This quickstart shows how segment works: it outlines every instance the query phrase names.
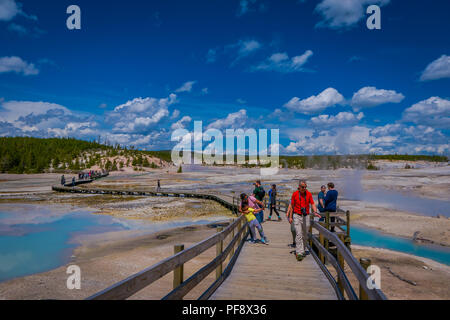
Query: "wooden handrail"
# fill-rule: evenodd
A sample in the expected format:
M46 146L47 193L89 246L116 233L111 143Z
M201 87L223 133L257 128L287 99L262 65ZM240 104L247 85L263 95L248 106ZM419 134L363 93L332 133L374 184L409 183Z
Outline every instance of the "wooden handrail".
M185 281L162 299L163 300L179 300L183 298L187 294L198 284L211 273L215 270L218 265L224 262L234 247L239 238L240 234L247 230L247 224L245 224L238 232L233 238L225 250L218 256L208 264L202 268Z
M217 243L224 240L239 223L245 219L244 217L239 217L223 231L214 235L203 241L189 248L184 250L179 253L167 258L156 264L121 281L87 298L87 300L122 300L128 298L160 278L209 249Z
M344 259L352 271L361 286L368 295L369 299L374 300L388 300L384 294L381 290L377 289L369 289L367 286L367 280L369 276L366 271L362 267L346 246L336 235L325 228L315 221L311 221L313 229L314 228L329 241L335 244L337 249ZM312 239L317 248L324 254L327 255L328 259L333 265L342 279L345 286L350 283L346 279L344 272L340 273L337 267L337 263L335 259L330 259L330 255L333 256L326 249L322 247L320 243L311 235L309 235ZM349 294L349 298L354 298L353 294ZM332 261L336 262L336 266Z

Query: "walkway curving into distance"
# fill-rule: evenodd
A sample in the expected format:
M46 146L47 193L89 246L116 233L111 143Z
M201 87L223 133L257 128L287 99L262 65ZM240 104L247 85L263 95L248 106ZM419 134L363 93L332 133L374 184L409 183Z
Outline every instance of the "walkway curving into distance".
M287 246L292 242L290 227L284 216L282 222L267 221L262 224L265 233L269 241L269 245L245 243L243 248L230 275L211 297L210 300L337 300L335 291L326 277L311 255L307 256L303 261L299 262L295 259L295 255L290 253L293 249Z
M231 273L210 298L210 300L337 300L336 292L312 256L307 256L301 263L296 260L294 254L289 254L293 249L287 245L293 241L289 225L284 215L282 222L267 221L263 224L264 232L270 241L268 245L245 243L239 255ZM201 194L187 192L161 191L111 190L92 188L53 186L53 191L76 193L130 195L182 197L208 199L215 201L234 211L233 197L225 195ZM267 208L265 213L267 217Z

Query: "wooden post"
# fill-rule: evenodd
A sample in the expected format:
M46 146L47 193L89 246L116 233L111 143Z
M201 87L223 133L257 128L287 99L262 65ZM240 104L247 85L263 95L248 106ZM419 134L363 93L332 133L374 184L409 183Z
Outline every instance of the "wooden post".
M346 220L347 226L346 224L347 230L347 237L351 238L350 237L350 211L347 210L346 213L346 218L347 222Z
M368 270L367 269L371 264L371 260L366 258L360 258L360 263L364 270ZM368 296L366 292L363 289L361 285L359 286L360 296L360 300L368 300Z
M183 281L183 279L184 265L181 265L181 266L175 269L174 272L173 283L173 287L174 289L178 287ZM174 254L176 254L184 250L184 245L175 245L174 248Z
M231 236L231 241L229 242L232 242L235 236L235 231L236 227L234 228L233 228ZM231 251L230 260L234 254L235 250L235 249L234 245L231 250ZM232 223L235 223L236 219L234 219L233 218Z
M325 264L325 258L322 252L322 251L319 250L319 257L322 263ZM324 246L325 243L324 242L325 239L323 235L321 234L319 234L319 240L321 245Z
M330 213L328 212L326 212L325 226L327 230L330 230ZM325 239L325 247L328 252L329 250L329 240L327 239Z
M223 249L223 241L224 240L220 241L216 244L216 257L220 255L222 253ZM222 274L222 263L220 263L216 269L216 279L218 279ZM222 227L218 227L217 229L217 233L219 233L223 231L223 229Z
M342 270L343 271L345 272L345 261L343 256L340 251L341 250L337 250L337 259L338 263ZM344 281L339 275L338 277L338 287L342 294L344 294L344 290L343 281ZM339 238L344 244L345 237L343 234L339 234Z

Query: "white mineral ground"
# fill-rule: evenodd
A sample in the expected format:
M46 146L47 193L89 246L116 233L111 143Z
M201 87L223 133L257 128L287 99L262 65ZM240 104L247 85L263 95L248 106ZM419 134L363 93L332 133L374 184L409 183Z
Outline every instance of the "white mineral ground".
M450 187L450 165L419 162L408 162L414 169L404 169L406 162L376 161L375 165L382 168L378 171L334 170L305 170L281 169L276 176L261 177L259 169L248 169L229 167L186 167L180 175L176 173L177 168L154 169L143 172L115 172L109 177L83 187L146 190L153 190L160 178L162 189L189 190L199 192L222 193L230 196L253 191L252 181L261 179L267 191L269 184L277 183L280 199L288 199L299 179L305 179L315 198L321 185L331 181L335 182L337 190L341 190L351 184L366 191L379 189L390 190L418 198L449 201ZM66 290L66 266L42 273L11 280L0 284L0 299L82 299L173 254L173 244L183 243L188 246L201 241L216 231L203 225L190 228L179 228L151 234L123 231L79 237L74 240L82 244L75 250L72 262L80 266L83 273L82 290ZM86 208L96 213L137 220L147 220L156 223L189 219L195 224L196 219L218 220L231 218L230 212L214 202L190 199L125 197L103 195L93 196L52 193L51 184L58 184L60 175L55 174L22 175L2 174L0 178L0 203L21 203L70 205L79 208ZM389 299L450 299L450 267L428 259L382 249L353 246L355 256L369 258L382 269L382 288ZM351 224L368 227L390 234L410 238L416 233L420 238L445 246L450 246L450 225L449 212L441 212L440 218L400 210L376 201L349 200L349 194L341 193L340 208L351 211ZM158 299L170 291L172 278L169 274L131 298L138 299ZM185 265L186 278L208 262L215 255L215 247ZM211 283L212 279L208 278L186 298L195 298ZM416 284L412 284L400 279L393 274ZM66 174L66 180L70 180L72 176Z

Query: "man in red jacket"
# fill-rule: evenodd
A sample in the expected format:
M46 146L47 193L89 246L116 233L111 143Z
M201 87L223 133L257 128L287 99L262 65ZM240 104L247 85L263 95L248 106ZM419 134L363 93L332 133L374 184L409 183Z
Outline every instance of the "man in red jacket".
M305 251L304 241L305 241L303 232L307 233L309 228L310 220L308 216L306 219L306 230L303 230L303 215L309 215L310 210L309 207L311 206L316 217L321 217L317 212L317 208L315 204L311 193L307 189L307 185L305 181L300 181L298 190L293 193L290 204L288 210L289 217L289 221L292 225L293 222L296 232L296 257L298 261L302 261L306 257L307 253Z

